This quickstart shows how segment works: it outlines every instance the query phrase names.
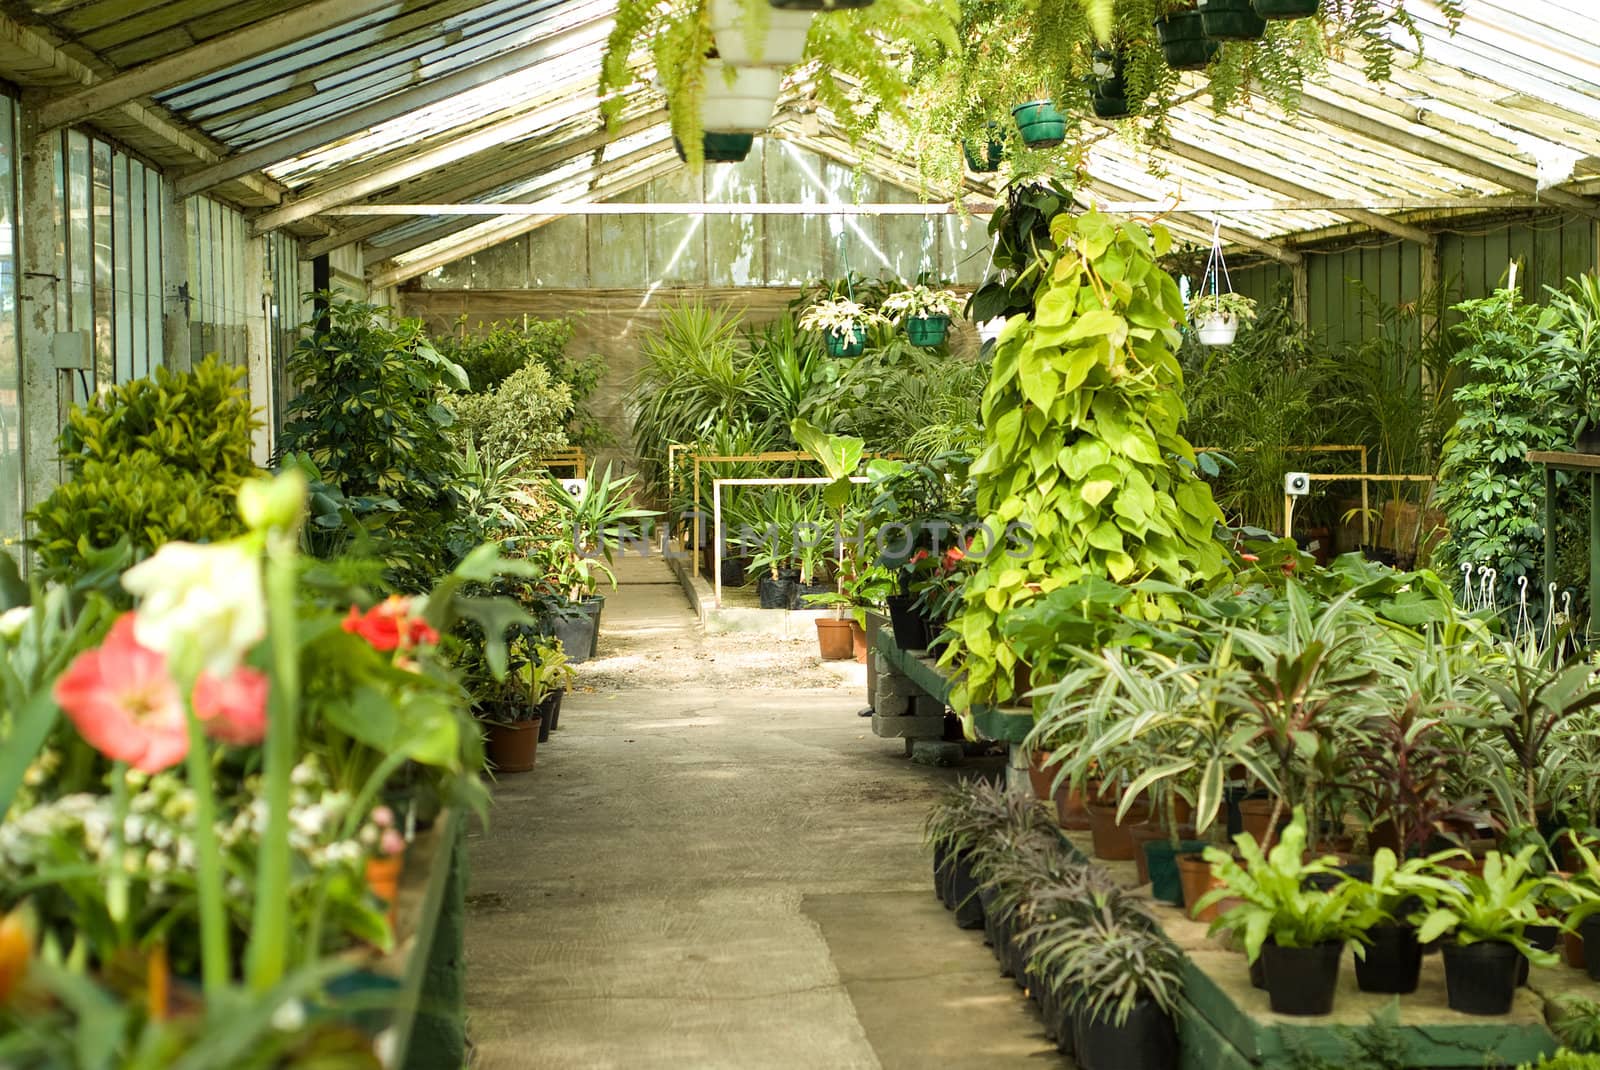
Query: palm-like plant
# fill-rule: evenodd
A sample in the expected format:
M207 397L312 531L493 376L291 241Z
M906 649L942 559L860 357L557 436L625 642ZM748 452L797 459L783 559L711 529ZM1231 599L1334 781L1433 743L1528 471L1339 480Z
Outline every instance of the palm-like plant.
M628 491L635 481L635 475L613 478L609 463L601 476L586 481L581 493L572 493L558 480L550 479L550 493L564 516L566 530L578 555L602 554L609 562L628 533L626 522L657 516L656 511L633 507Z

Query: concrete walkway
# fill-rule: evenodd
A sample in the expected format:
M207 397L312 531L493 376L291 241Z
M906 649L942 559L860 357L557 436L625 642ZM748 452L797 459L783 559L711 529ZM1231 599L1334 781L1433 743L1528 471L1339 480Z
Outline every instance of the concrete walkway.
M855 714L864 696L854 689L744 690L680 686L569 695L560 728L539 753L536 771L497 784L490 830L473 835L467 936L469 1024L481 1070L648 1068L980 1068L988 1070L1062 1065L1018 989L1000 978L979 934L958 931L934 896L919 833L927 808L952 775L910 765L898 741L878 740ZM687 607L666 597L672 579L660 562L631 563L605 610L604 629L618 650L703 643Z

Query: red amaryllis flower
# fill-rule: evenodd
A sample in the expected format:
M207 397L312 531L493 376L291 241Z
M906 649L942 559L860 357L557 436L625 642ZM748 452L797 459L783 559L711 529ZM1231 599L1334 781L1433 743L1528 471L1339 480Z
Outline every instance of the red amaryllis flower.
M438 642L438 633L420 618L411 615L409 600L395 594L363 614L353 605L342 626L346 632L361 635L378 651L390 651Z
M197 680L192 699L194 712L212 738L233 746L258 746L266 736L269 681L263 673L248 667L240 667L227 677L219 679L205 672Z
M182 700L170 676L166 656L141 646L134 635L134 613L119 617L101 647L79 655L57 681L52 694L88 744L112 760L123 761L146 773L158 773L180 762L188 752L187 720Z

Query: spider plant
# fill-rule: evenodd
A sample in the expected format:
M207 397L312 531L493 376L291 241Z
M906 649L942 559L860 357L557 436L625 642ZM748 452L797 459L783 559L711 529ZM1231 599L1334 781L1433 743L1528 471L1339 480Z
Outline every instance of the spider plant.
M1038 922L1023 934L1031 942L1034 970L1059 995L1064 995L1073 1009L1089 1018L1124 1026L1138 1004L1152 1001L1166 1014L1175 1015L1182 990L1180 952L1160 931L1141 904L1118 888L1088 890L1068 908Z

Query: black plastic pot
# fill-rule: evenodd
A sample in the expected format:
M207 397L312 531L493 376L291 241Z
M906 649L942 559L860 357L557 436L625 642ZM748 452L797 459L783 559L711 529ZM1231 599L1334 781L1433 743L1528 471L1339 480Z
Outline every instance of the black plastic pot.
M1561 931L1558 926L1546 924L1525 926L1524 938L1536 949L1544 951L1554 951L1560 939ZM1517 987L1526 986L1529 976L1530 960L1525 956L1519 956L1517 979Z
M1096 49L1093 56L1096 67L1111 72L1102 76L1090 77L1091 102L1095 116L1103 119L1120 118L1129 115L1131 111L1127 98L1123 58L1110 50Z
M1249 978L1253 989L1263 990L1267 988L1264 956L1258 956L1249 967Z
M1448 1007L1462 1013L1480 1015L1502 1015L1509 1012L1513 1003L1517 984L1518 961L1526 961L1514 945L1498 941L1482 941L1471 944L1446 943L1443 948Z
M605 599L600 596L591 596L582 600L579 605L583 612L588 615L592 622L592 628L588 656L593 657L597 655L598 640Z
M1178 1066L1179 1048L1176 1027L1171 1016L1152 1000L1136 1003L1125 1023L1118 1025L1107 1019L1085 1016L1080 1019L1075 1059L1084 1070L1174 1070Z
M1190 10L1170 15L1155 21L1159 43L1168 66L1180 71L1205 69L1220 47L1219 43L1206 38L1199 11Z
M577 607L570 607L570 611L555 616L549 620L548 631L552 637L559 639L569 663L576 664L588 661L595 646L595 620Z
M754 135L746 133L717 133L705 132L702 137L703 158L706 163L735 163L744 161L753 147ZM675 151L681 160L688 160L680 139L673 137L673 143Z
M1213 40L1258 40L1265 35L1265 20L1254 11L1249 0L1199 0L1199 7L1205 36Z
M1587 428L1576 437L1573 447L1574 451L1587 454L1600 454L1600 426Z
M1330 941L1308 948L1282 947L1271 941L1262 946L1261 960L1264 964L1265 980L1271 1008L1276 1013L1303 1016L1327 1015L1332 1011L1343 950L1342 941Z
M801 584L797 582L791 587L791 600L789 608L794 609L814 609L819 607L805 601L806 596L833 594L837 593L836 587L830 583L823 583Z
M969 930L982 928L984 924L984 909L978 894L978 882L971 870L971 851L963 851L954 858L951 878L953 907L958 928Z
M997 960L1002 977L1013 977L1012 953L1013 927L1009 916L1005 915L991 916L991 948Z
M1600 914L1587 916L1580 924L1579 934L1583 941L1587 973L1591 979L1600 980Z
M774 579L769 571L761 576L758 582L757 589L760 609L788 609L792 600L794 584L792 580L785 578Z
M1392 994L1409 994L1417 989L1422 958L1422 951L1413 925L1379 925L1368 929L1365 935L1370 942L1363 957L1357 959L1355 968L1359 988L1362 992Z
M1176 850L1168 839L1144 842L1143 847L1152 888L1152 897L1175 906L1184 907L1184 897L1177 862L1177 855L1201 852L1209 845L1206 841L1183 840Z
M538 740L540 744L548 742L550 733L554 728L554 716L552 712L559 693L552 693L544 698L539 704L537 709L540 725Z
M915 651L926 650L931 639L925 618L914 610L915 597L907 595L893 595L886 598L895 644L901 651Z
M933 873L935 894L943 903L946 909L953 909L953 901L951 897L952 860L944 844L935 844L933 851Z
M549 723L550 731L558 730L561 710L563 705L565 690L554 693L551 699L549 711L545 716Z
M1302 18L1317 15L1320 0L1252 0L1255 13L1264 19L1274 20Z

